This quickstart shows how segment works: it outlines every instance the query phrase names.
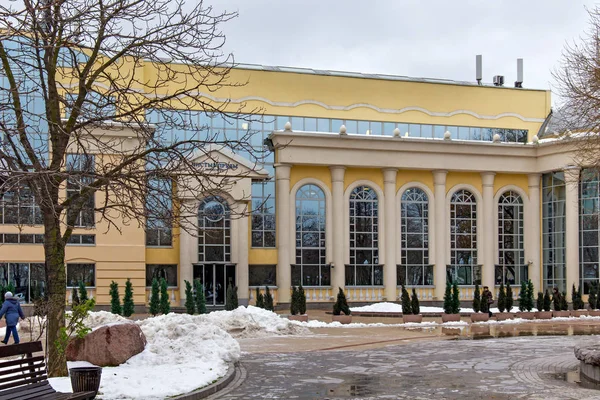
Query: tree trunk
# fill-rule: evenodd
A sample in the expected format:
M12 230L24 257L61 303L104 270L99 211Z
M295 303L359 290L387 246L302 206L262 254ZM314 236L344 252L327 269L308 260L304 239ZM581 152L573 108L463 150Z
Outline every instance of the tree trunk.
M45 265L48 301L47 332L48 376L52 377L67 376L67 368L65 352L60 350L56 343L59 337L60 330L65 327L66 276L65 265L65 244L61 237L60 222L58 219L46 214L44 219L45 229L45 242L44 246L45 254Z

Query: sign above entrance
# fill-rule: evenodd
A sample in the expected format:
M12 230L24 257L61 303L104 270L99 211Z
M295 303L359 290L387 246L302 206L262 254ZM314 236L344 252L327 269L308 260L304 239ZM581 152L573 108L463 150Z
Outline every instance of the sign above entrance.
M194 167L207 169L214 170L237 170L240 164L236 163L220 162L209 162L203 161L205 162L199 162L193 163Z

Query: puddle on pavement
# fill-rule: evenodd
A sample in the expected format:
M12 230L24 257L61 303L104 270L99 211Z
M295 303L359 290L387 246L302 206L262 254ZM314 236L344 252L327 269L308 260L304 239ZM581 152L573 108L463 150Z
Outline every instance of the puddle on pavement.
M430 328L427 329L428 332L437 333L442 336L452 336L458 339L485 339L511 337L544 336L562 336L585 335L595 335L600 334L600 325L585 325L577 324L571 325L562 323L560 324L506 324L482 325L474 324L461 326L443 327L445 326ZM416 330L417 328L411 330Z
M376 388L379 384L379 379L375 376L357 375L355 376L344 377L344 382L341 384L332 385L327 387L326 392L326 398L362 398L372 396L376 394Z

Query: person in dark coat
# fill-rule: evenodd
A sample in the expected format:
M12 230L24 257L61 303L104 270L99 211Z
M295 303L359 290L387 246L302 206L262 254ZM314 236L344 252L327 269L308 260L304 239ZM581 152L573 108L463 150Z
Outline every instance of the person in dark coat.
M493 316L492 315L491 309L491 305L494 303L493 296L492 292L489 290L488 286L484 286L483 290L482 295L481 301L486 301L488 305L488 309L489 317Z
M6 292L5 296L5 300L0 311L0 319L4 316L6 316L6 332L5 337L2 343L7 344L11 334L12 333L14 339L14 343L17 344L20 342L17 330L17 325L19 318L24 319L25 317L19 302L17 298L14 298L11 292Z

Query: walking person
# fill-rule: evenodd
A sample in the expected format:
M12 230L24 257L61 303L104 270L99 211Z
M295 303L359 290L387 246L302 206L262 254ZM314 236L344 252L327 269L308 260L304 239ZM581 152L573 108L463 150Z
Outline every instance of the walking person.
M0 319L4 316L6 316L6 332L4 340L2 340L2 343L7 344L11 334L12 333L14 341L14 344L19 344L20 341L17 330L17 323L19 318L24 319L25 317L20 305L18 299L13 296L11 292L5 292L5 300L0 311Z
M483 301L487 302L487 310L489 314L489 317L492 317L491 306L494 303L493 296L492 292L489 290L488 286L484 286L482 294L482 300L481 298L482 303Z

